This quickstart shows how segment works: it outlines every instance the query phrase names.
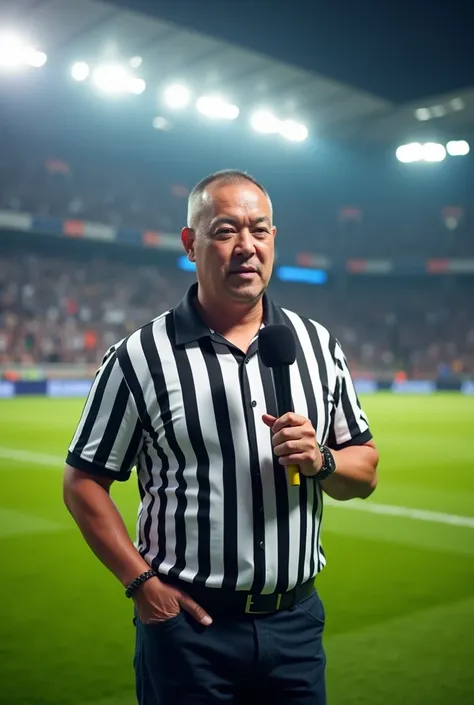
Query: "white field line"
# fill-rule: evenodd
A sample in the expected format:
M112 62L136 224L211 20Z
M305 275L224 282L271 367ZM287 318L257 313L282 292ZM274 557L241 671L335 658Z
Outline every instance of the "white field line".
M359 500L355 499L348 502L338 502L326 496L324 500L325 505L338 508L355 510L370 513L384 515L403 517L428 522L474 528L474 517L443 513L434 511L400 506L374 503L370 501Z
M338 502L325 496L325 505L342 509L346 509L388 516L393 516L434 523L465 527L474 529L474 517L437 512L429 510L385 504L378 504L371 501L364 501L355 499L348 502ZM63 470L65 457L51 455L20 450L0 447L0 459L10 460L15 462L48 466L54 470Z
M37 464L51 467L51 469L63 469L65 461L66 452L63 457L46 454L13 449L0 447L0 459L10 460L26 464Z

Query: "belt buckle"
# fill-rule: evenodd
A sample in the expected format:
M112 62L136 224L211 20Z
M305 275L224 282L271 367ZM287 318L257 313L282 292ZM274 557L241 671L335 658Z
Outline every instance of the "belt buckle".
M262 611L256 610L252 610L253 601L255 596L253 595L248 595L246 600L245 613L248 614L268 614L272 612L267 610ZM279 610L281 604L282 594L276 594L276 604L275 611Z

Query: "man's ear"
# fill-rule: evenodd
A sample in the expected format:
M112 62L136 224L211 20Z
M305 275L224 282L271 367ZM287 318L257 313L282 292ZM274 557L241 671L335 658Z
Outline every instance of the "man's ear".
M190 261L193 262L195 261L194 243L195 243L195 232L192 228L184 227L181 234L181 240L187 256Z

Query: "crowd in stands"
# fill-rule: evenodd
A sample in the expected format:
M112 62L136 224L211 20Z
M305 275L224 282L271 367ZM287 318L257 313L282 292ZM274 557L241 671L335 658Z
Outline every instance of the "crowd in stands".
M98 364L107 348L176 303L193 279L193 275L166 267L95 258L91 249L91 257L79 259L65 254L47 254L12 250L2 251L0 234L0 366L51 363L83 363ZM438 282L427 283L428 277L421 277L410 283L391 283L382 277L376 282L364 282L360 276L355 283L348 280L341 286L319 287L278 283L272 285L272 295L276 302L321 322L340 340L354 374L364 376L403 370L412 377L445 376L455 374L474 375L474 321L472 315L473 286L456 282L446 289Z
M335 259L392 257L400 259L474 256L474 231L470 225L473 214L469 212L464 185L460 183L458 199L451 195L443 197L439 190L431 197L421 182L402 181L398 191L387 186L381 191L375 174L373 190L368 183L364 204L347 196L348 202L336 197L339 188L337 183L329 187L319 180L304 199L298 196L298 187L293 193L285 191L283 179L269 185L275 200L276 219L279 229L279 250L283 255L294 257L296 240L299 250ZM0 210L24 211L38 215L98 222L121 228L179 233L186 210L186 198L193 183L184 183L177 173L171 174L172 169L127 164L91 153L71 159L60 154L49 154L31 149L26 158L19 158L18 153L8 145L0 144ZM354 173L354 184L359 180L358 173Z
M107 348L166 309L179 294L172 280L152 267L142 266L132 270L127 264L94 259L86 263L53 256L48 257L21 253L0 256L0 364L22 363L27 365L37 363L97 363Z
M60 240L49 248L5 246L5 236L0 230L0 366L57 363L99 364L105 349L176 303L193 277L176 269L176 261L169 265L132 262L129 256L103 257L94 243L79 243L88 254L78 258ZM274 196L280 262L294 263L295 251L306 252L342 262L350 258L411 258L474 257L474 230L471 225L464 180L449 189L451 195L444 200L442 177L392 179L397 188L385 185L377 191L376 173L369 178L360 173L365 199L352 201L350 183L360 180L356 170L346 178L344 189L334 179L329 186L323 173L314 174L314 195L306 175L279 176L267 185ZM474 323L472 315L474 288L471 277L406 277L397 281L392 277L339 277L336 273L328 286L320 287L274 283L271 289L277 302L324 323L340 340L355 374L370 375L403 370L412 377L462 375L474 375ZM155 230L178 235L186 212L186 198L192 185L179 176L187 172L187 161L180 169L171 163L159 169L156 162L132 164L94 150L44 151L40 143L21 148L12 140L0 139L0 209L56 218L92 221L135 230Z
M187 188L181 184L171 184L164 174L158 173L152 180L143 178L129 170L111 168L99 159L93 161L79 160L73 164L62 158L31 154L26 161L8 157L8 152L0 151L0 209L32 213L36 215L98 222L118 228L127 227L139 230L150 229L172 232L179 220L178 209L182 209L182 201L188 194Z
M340 340L353 373L360 376L401 371L412 378L431 378L470 375L474 375L474 320L470 303L474 296L474 287L457 281L452 291L446 291L441 282L430 281L428 277L420 277L411 282L399 280L391 282L382 277L375 282L362 281L350 283L340 291L316 291L313 298L288 291L281 296L284 302L310 317L320 321Z

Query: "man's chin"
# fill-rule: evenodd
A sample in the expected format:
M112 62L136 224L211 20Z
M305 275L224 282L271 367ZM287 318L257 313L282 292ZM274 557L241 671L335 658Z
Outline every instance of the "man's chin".
M249 284L248 285L234 286L228 287L227 290L230 298L237 302L246 303L250 303L258 301L262 296L266 288L263 285L257 286Z

